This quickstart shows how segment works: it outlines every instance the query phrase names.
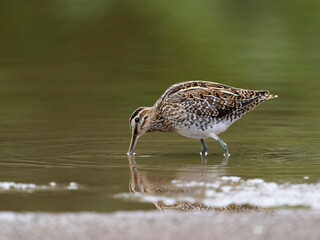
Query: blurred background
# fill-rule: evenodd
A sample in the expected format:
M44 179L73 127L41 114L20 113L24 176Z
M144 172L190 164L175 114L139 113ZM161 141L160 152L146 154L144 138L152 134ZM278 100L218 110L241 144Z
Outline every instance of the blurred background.
M93 0L29 0L1 0L0 5L0 175L0 182L8 181L41 184L52 182L64 184L75 182L83 189L75 192L39 192L32 194L0 190L0 210L22 210L71 211L86 210L109 211L132 209L152 209L153 206L136 202L129 204L113 198L112 194L128 191L129 170L126 154L131 134L128 121L132 112L139 106L151 106L165 90L174 83L192 80L207 80L247 89L267 89L279 95L278 99L267 102L233 126L221 137L228 145L233 157L223 174L245 177L259 177L265 180L300 182L306 175L311 182L318 182L320 174L319 151L320 1L257 1L251 0L199 1ZM197 141L170 134L155 134L140 139L136 149L137 153L147 155L136 160L142 164L174 165L199 164L200 145ZM222 152L216 141L210 141L211 164L219 164Z

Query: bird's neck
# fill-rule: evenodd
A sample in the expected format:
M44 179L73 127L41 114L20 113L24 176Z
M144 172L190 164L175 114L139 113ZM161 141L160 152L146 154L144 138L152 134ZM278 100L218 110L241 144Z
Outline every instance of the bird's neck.
M153 132L157 131L164 132L170 132L172 131L171 126L166 123L166 121L158 111L153 107L149 109L151 110L150 111L148 119L148 123L147 132Z

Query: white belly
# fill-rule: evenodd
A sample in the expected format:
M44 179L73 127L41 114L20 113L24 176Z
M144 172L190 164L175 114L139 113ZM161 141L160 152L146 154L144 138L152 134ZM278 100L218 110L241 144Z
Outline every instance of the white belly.
M200 128L195 126L187 127L177 127L175 128L177 133L181 135L189 138L200 139L212 138L217 139L217 135L227 130L227 128L232 124L229 122L220 122L220 123L212 125L213 126L206 129L207 130L203 130Z

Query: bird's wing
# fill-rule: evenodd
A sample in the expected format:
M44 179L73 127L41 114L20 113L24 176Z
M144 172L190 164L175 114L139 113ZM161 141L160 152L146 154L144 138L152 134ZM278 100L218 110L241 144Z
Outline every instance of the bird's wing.
M217 84L208 84L205 86L192 86L180 89L170 96L169 97L180 103L181 108L182 108L189 113L195 114L199 116L209 116L219 118L224 118L225 116L237 114L242 115L251 110L265 100L268 99L269 91L251 90L247 90L236 88L230 87L225 85Z

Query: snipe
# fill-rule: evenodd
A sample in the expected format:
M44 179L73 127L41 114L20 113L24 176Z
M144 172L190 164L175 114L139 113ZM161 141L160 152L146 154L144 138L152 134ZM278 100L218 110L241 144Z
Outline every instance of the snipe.
M129 121L132 132L132 137L128 152L128 155L133 155L138 138L146 133L155 131L166 132L174 132L187 137L201 140L201 154L206 154L207 147L204 141L207 138L213 138L219 142L223 149L225 157L230 155L227 146L218 136L218 134L225 131L230 125L263 102L270 99L278 97L273 95L266 90L249 90L236 88L218 83L203 81L190 81L176 84L167 89L152 107L141 107L135 110L131 116Z

